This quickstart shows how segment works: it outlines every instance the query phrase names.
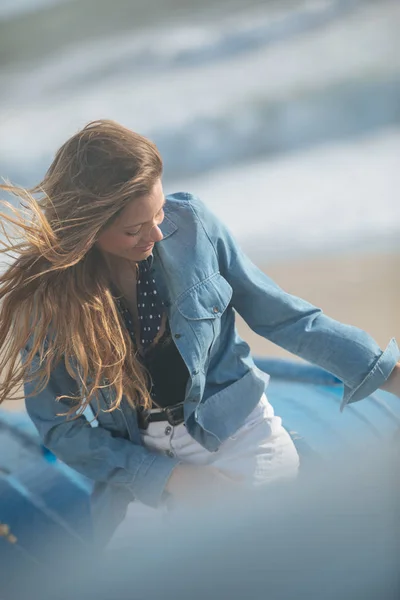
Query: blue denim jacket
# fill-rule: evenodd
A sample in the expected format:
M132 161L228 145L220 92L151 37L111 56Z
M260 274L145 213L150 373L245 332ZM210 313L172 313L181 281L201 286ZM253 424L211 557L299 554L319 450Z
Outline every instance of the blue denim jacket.
M320 309L283 291L247 258L226 228L198 198L185 192L167 196L164 221L160 227L165 238L155 246L152 266L159 291L168 313L172 335L190 373L186 391L184 410L186 426L192 437L211 452L217 452L221 444L238 429L258 402L268 380L267 376L254 365L248 345L239 337L235 328L235 310L239 313L255 332L295 354L328 370L344 382L343 405L364 398L373 392L387 379L399 358L399 350L394 338L383 352L368 334L354 327L342 324L324 315ZM99 413L99 427L92 427L83 416L73 421L56 415L64 411L56 396L76 390L76 385L61 363L52 375L49 385L40 395L26 399L26 407L46 446L63 461L98 484L97 489L113 489L153 506L159 505L167 481L178 460L150 452L142 445L135 411L123 400L120 410ZM101 400L105 409L110 405L112 399L105 392ZM32 384L26 384L26 395L32 391Z

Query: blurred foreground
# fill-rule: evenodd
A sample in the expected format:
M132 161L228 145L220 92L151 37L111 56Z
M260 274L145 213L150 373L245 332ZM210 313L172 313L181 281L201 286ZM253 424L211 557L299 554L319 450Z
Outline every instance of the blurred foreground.
M163 524L138 521L136 534L128 545L119 551L103 552L88 548L70 555L60 543L58 556L51 556L46 567L36 565L14 578L14 589L1 597L36 600L71 600L77 598L88 600L137 600L147 598L169 600L239 599L298 600L396 600L400 597L399 575L400 571L399 540L400 528L399 439L383 447L369 445L350 456L338 455L331 461L302 473L298 482L265 489L254 495L223 499L212 509L208 507L171 515Z

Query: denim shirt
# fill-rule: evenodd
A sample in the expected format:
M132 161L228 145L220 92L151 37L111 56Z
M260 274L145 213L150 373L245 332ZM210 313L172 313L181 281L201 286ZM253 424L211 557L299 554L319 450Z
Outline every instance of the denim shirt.
M340 323L328 317L317 307L284 291L249 260L227 229L197 197L187 193L177 193L167 197L164 220L161 227L164 238L154 246L152 266L159 293L166 308L174 341L186 364L190 375L186 388L184 411L186 427L191 436L211 452L217 452L224 441L235 433L258 402L269 378L255 366L247 343L240 338L235 327L235 310L255 332L289 351L330 371L344 383L343 406L368 396L385 382L399 359L399 350L393 338L383 352L370 336L360 329ZM168 479L178 459L148 451L142 444L135 411L123 399L120 409L110 413L102 412L98 415L99 427L92 427L83 415L73 421L57 415L66 411L56 397L76 390L76 384L61 363L55 370L47 388L37 396L26 399L26 407L46 446L63 461L98 484L97 488L111 488L130 495L151 506L158 506ZM113 399L104 390L101 403L106 410ZM32 384L26 383L26 395L32 392Z

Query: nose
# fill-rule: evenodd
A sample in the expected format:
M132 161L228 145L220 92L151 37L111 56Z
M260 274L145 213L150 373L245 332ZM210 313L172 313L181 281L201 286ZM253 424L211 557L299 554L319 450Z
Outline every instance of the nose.
M162 240L163 239L163 235L158 225L156 225L151 229L150 234L150 236L151 242L158 242Z

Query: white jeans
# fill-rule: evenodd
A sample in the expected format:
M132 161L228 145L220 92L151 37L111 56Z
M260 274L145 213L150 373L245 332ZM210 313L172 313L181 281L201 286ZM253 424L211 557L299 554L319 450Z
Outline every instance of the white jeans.
M264 393L258 404L238 431L221 445L218 451L211 453L204 448L189 435L184 424L174 427L165 422L150 423L148 429L142 433L143 444L151 451L162 452L178 458L186 463L198 465L212 465L227 475L238 475L246 488L253 488L265 484L296 477L299 465L299 459L297 451L290 436L282 426L281 418L274 415L273 407L269 403ZM158 510L133 501L129 506L126 518L116 531L110 543L112 547L128 539L130 535L134 535L135 525L139 520L150 518L152 522Z

